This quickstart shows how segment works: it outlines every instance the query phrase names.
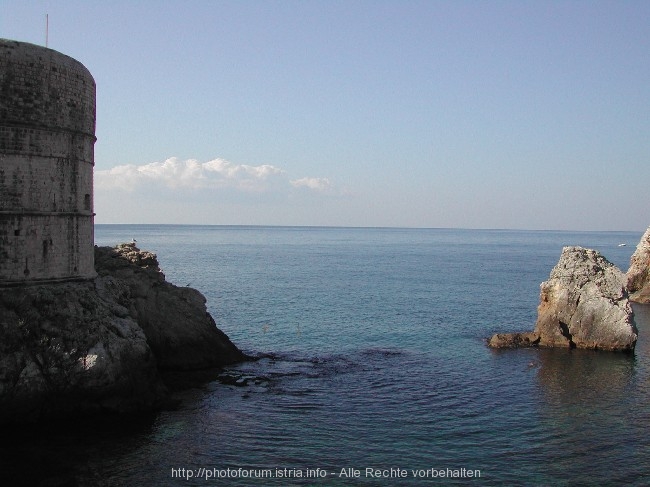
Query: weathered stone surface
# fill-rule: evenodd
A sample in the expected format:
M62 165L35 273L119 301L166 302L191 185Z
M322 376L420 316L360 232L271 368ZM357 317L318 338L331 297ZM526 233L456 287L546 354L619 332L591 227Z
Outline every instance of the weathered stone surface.
M0 283L34 283L52 280L75 280L94 277L93 254L93 177L95 130L95 82L89 71L79 62L59 52L29 43L0 39Z
M97 271L100 276L111 275L129 288L128 314L135 319L144 332L161 369L182 370L203 368L219 366L243 360L243 354L216 325L206 308L206 298L198 291L189 287L178 287L165 281L164 275L159 267L156 255L150 252L140 250L133 244L123 244L114 248L106 247L96 248L95 259Z
M633 317L633 312L625 286L626 280L625 275L598 252L594 250L577 247L565 247L558 263L551 272L549 280L541 284L540 301L535 331L540 335L540 346L566 346L591 349L618 350L634 350L637 338L637 332Z
M630 266L627 272L627 287L630 294L630 300L645 304L650 303L650 228L648 228L642 237L634 253L631 258Z
M96 249L98 278L81 282L64 282L2 288L0 295L0 424L9 421L34 420L65 415L106 411L123 412L151 409L167 396L159 370L188 370L215 367L246 358L217 327L205 308L205 299L197 290L176 287L166 282L154 254L143 252L131 245L114 248Z
M495 335L489 342L489 346L498 347L528 346L580 348L619 351L633 351L638 337L632 309L625 286L626 278L622 272L596 251L579 247L565 247L558 263L552 270L548 281L542 283L540 287L540 301L535 329L531 334L505 334Z
M0 422L22 420L31 420L80 412L98 412L108 410L118 412L149 409L165 395L165 388L159 377L155 361L142 330L132 318L114 315L111 311L112 304L96 293L94 281L87 282L48 284L3 289L0 295ZM113 297L120 299L124 290L117 285L112 292Z

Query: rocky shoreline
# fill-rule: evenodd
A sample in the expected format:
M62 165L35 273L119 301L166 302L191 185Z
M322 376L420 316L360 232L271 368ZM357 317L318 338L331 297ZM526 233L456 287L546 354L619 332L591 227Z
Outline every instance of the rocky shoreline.
M207 310L205 297L196 289L176 286L166 281L155 254L138 249L133 243L112 247L95 247L96 278L90 280L5 287L0 294L0 424L27 422L82 415L152 411L170 398L169 386L177 386L179 381L192 381L192 374L237 385L244 380L219 373L221 367L248 359L217 326ZM535 329L529 332L496 334L488 340L489 347L498 348L529 347L561 347L633 352L638 335L630 302L650 303L650 227L632 256L630 269L626 275L596 251L577 247L566 247L547 281L541 284L540 301Z
M241 361L247 358L216 325L206 308L204 296L196 289L175 286L165 280L154 253L139 250L134 244L123 244L116 247L95 247L96 279L83 281L41 284L4 288L0 294L0 423L19 421L34 421L71 415L111 412L119 413L151 410L165 401L169 394L161 374L166 371L188 371L215 368Z

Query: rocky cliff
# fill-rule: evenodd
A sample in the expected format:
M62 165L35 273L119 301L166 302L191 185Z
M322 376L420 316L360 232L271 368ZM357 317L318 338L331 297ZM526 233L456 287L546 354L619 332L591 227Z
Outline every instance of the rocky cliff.
M119 309L120 314L126 312L135 320L143 331L155 357L159 368L167 370L187 370L214 367L242 360L243 355L222 331L218 329L213 319L206 309L206 298L198 291L189 287L178 287L166 281L154 253L140 250L132 244L122 244L114 248L104 247L95 247L95 266L100 277L111 278L125 288L127 298L122 300L126 309ZM103 295L106 290L106 281L98 280L98 292Z
M0 294L0 421L33 420L64 415L105 411L122 412L150 409L166 397L167 392L159 370L186 370L216 367L246 358L217 327L205 308L205 298L195 289L177 287L165 281L154 254L141 251L133 245L123 245L115 248L96 248L97 279L77 282L57 283L3 288Z
M557 264L550 273L549 280L542 283L540 287L540 303L538 307L538 318L533 332L494 335L489 341L489 345L497 348L523 346L563 347L621 351L633 351L638 337L632 308L628 298L625 275L597 251L578 247L565 247Z
M650 228L648 228L642 237L634 253L631 258L630 265L627 274L627 285L630 295L630 299L633 301L646 304L650 303Z

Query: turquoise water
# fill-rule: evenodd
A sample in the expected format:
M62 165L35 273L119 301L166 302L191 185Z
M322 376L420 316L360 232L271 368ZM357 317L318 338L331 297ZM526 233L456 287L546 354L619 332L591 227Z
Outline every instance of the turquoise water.
M80 485L395 485L405 484L552 485L647 485L650 474L650 340L650 308L635 306L640 337L635 355L562 350L490 350L484 339L496 332L533 329L541 282L547 279L565 244L596 248L625 271L642 231L592 233L429 229L374 229L97 225L96 241L100 246L138 239L138 247L156 252L168 281L201 289L218 324L240 348L261 359L228 369L245 386L227 385L214 381L176 393L179 406L125 427L98 427L85 436L50 434L42 444L66 453L48 467ZM472 470L480 479L439 477ZM376 468L382 474L407 477L376 478ZM178 478L182 471L176 469L195 475L193 479ZM230 478L213 478L230 468ZM268 471L276 478L254 478ZM424 480L414 475L438 475Z

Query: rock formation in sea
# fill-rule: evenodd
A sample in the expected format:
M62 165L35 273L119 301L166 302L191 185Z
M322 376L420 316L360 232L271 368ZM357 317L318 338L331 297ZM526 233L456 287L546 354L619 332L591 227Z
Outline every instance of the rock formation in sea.
M74 414L101 412L126 412L151 409L167 397L168 391L161 378L160 370L190 370L211 368L243 360L245 356L217 327L206 309L204 296L194 289L177 287L165 281L154 254L141 251L130 243L112 248L96 248L95 265L98 276L90 280L5 287L0 294L0 423L25 420L30 421Z
M650 303L650 226L643 235L632 256L627 274L627 287L630 294L630 299L635 302L647 304Z
M565 247L557 264L550 273L549 279L541 284L537 323L533 332L519 333L496 334L488 342L491 347L500 348L528 346L577 348L618 351L633 351L637 340L637 332L632 308L628 297L625 275L597 251L580 247Z

